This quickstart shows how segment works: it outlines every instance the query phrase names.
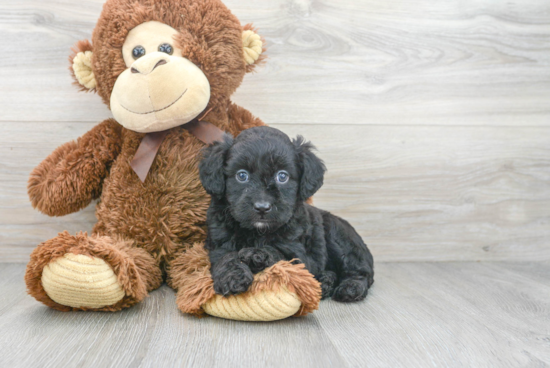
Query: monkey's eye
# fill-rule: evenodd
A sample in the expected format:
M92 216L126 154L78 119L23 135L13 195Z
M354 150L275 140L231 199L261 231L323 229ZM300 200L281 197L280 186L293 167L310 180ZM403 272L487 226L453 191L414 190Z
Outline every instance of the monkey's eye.
M249 179L249 175L247 171L245 170L241 170L237 172L236 176L236 180L242 183L244 183L248 181Z
M136 58L136 60L144 55L145 55L146 52L144 47L142 46L136 46L132 51L132 55L135 60Z
M158 47L158 51L166 53L170 55L173 53L173 49L171 45L167 43L163 43Z
M288 182L289 178L289 174L285 171L279 171L276 176L276 181L282 184Z

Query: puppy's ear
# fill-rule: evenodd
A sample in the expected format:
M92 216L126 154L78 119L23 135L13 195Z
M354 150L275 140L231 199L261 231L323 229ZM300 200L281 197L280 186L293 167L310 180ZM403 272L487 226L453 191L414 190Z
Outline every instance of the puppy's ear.
M223 197L225 190L225 186L224 165L227 153L233 144L233 140L232 136L228 134L224 134L223 142L217 142L203 149L202 154L203 157L199 165L200 180L207 193L220 199Z
M312 152L315 148L310 142L306 142L302 136L299 136L291 142L294 144L300 164L301 171L300 184L298 195L299 199L305 201L315 193L323 184L324 173L326 170L324 163Z

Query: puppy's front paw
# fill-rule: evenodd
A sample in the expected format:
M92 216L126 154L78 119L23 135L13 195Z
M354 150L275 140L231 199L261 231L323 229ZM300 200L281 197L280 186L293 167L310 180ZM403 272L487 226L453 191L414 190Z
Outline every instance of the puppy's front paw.
M243 293L247 291L253 281L253 275L249 267L243 264L233 263L231 266L223 269L213 270L212 275L214 283L214 291L218 294L225 296Z
M334 291L334 287L337 280L337 276L335 272L329 271L323 271L323 272L319 274L316 278L321 284L322 294L321 299L324 299L331 296L332 295Z
M254 273L257 273L275 264L277 260L273 253L268 250L264 248L242 248L238 254L240 261L249 266L250 270Z
M332 299L339 302L355 302L363 300L367 296L368 290L368 281L366 278L362 279L347 279L342 281L339 286L335 290Z

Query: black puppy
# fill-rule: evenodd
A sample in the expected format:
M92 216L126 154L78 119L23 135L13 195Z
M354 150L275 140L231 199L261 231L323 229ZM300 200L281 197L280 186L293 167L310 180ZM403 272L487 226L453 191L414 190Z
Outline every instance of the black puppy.
M253 280L253 274L282 260L299 259L322 285L322 298L330 296L335 300L345 302L359 301L365 298L373 280L373 257L361 238L347 221L305 203L322 185L325 168L323 162L312 153L313 146L301 137L291 141L287 135L277 129L266 127L256 127L243 131L235 140L227 134L222 141L206 148L200 166L200 178L205 189L213 197L207 213L208 234L206 244L212 266L211 271L216 293L224 295L237 294L247 291Z

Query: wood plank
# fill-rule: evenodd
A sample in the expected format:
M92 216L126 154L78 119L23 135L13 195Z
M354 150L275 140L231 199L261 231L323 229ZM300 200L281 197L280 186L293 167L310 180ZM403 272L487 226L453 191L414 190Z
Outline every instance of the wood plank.
M127 310L114 313L73 312L65 313L52 310L42 305L24 293L24 264L0 264L0 365L8 367L125 367L158 367L162 366L205 367L221 365L229 367L343 367L448 366L452 367L517 366L547 367L550 363L548 340L550 325L548 295L550 291L549 263L479 263L458 262L454 263L376 263L376 281L366 301L355 304L343 304L328 300L322 302L318 311L306 318L294 318L272 323L249 323L229 321L210 317L199 319L181 314L175 307L174 292L164 285L143 302Z
M377 264L375 284L365 304L344 305L333 302L323 303L321 311L316 316L338 350L351 367L363 367L366 361L371 367L394 366L418 367L435 366L469 367L494 366L508 367L531 366L543 367L550 365L550 352L547 341L550 329L550 319L548 315L550 288L548 273L544 278L537 280L509 268L508 264L468 263L401 263L397 264ZM548 264L529 264L520 265L520 269L548 270Z
M138 305L118 313L71 312L65 313L50 309L24 294L24 265L2 265L0 267L0 279L17 276L11 284L0 283L0 294L10 298L12 303L0 310L0 327L3 332L0 336L0 366L7 367L139 367L211 367L215 366L238 367L270 367L287 366L314 367L346 366L314 316L271 323L245 323L213 318L200 319L182 314L176 309L174 292L166 285L151 293L150 297Z
M233 99L269 123L288 124L331 124L335 123L364 124L505 125L509 126L550 125L550 108L547 102L550 97L550 3L542 0L481 1L449 1L436 3L426 0L410 3L399 1L330 1L288 0L258 1L228 0L227 4L244 24L253 21L267 40L269 61L258 73L248 76ZM69 49L79 39L89 37L100 12L102 0L84 0L77 2L65 0L4 0L0 6L0 48L6 51L0 66L2 121L100 121L111 114L96 95L76 93L67 70ZM33 50L22 57L21 52Z
M315 197L315 204L347 219L353 224L372 250L377 261L512 260L550 260L550 137L548 128L458 127L356 126L352 125L326 126L274 125L292 136L302 134L319 148L319 154L326 162L328 169L324 186ZM52 219L31 209L26 192L26 182L29 172L57 146L82 134L94 125L89 123L19 123L0 123L3 134L0 138L0 260L26 263L29 254L36 245L66 229L73 233L80 230L90 230L95 220L92 206L76 214Z

